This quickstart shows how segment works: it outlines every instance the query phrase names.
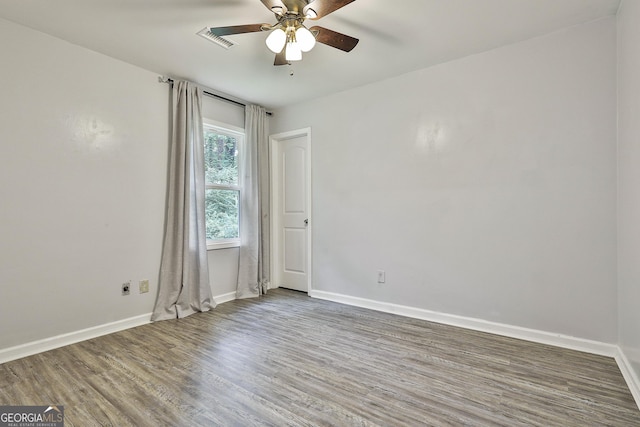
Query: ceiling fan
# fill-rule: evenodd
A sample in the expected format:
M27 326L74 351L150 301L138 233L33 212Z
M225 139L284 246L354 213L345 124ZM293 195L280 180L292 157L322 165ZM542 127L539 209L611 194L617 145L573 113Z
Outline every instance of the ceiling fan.
M350 53L360 40L319 26L314 26L308 29L304 25L305 19L318 20L356 0L261 0L266 7L274 13L277 20L276 24L255 24L208 28L209 33L221 38L230 35L266 31L272 31L266 39L267 47L276 54L274 65L285 65L302 59L302 52L309 52L318 42Z

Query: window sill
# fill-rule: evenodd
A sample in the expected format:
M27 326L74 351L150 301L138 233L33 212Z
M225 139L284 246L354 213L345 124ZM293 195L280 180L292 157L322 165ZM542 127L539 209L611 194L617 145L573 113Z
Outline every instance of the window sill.
M209 241L207 243L207 251L223 249L234 248L240 247L240 243L239 239L235 240L219 241L215 242Z

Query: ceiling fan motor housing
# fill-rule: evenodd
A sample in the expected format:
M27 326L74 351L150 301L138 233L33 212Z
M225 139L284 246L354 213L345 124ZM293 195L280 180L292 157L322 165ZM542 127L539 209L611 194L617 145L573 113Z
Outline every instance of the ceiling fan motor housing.
M283 10L281 6L277 5L272 7L272 11L278 15L282 15L286 14L295 15L306 18L310 18L312 19L317 17L317 13L310 5L315 0L281 0L287 10Z

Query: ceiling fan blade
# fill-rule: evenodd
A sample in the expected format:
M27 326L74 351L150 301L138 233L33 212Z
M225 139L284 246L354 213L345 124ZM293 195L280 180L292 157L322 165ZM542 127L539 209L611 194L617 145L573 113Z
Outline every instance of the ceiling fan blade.
M276 54L274 62L274 66L288 65L288 62L286 59L286 46L280 53Z
M278 14L279 11L279 13L283 13L287 11L287 8L284 3L280 0L261 0L264 5L271 11Z
M308 29L313 33L317 32L316 39L317 42L325 44L349 53L359 43L359 39L354 38L319 26L315 26Z
M218 27L210 28L210 32L220 37L229 35L247 33L258 32L262 31L262 26L268 24L250 24L248 25L243 25L222 27Z
M317 16L310 18L314 20L319 19L351 3L356 0L315 0L309 3L308 7L314 10Z

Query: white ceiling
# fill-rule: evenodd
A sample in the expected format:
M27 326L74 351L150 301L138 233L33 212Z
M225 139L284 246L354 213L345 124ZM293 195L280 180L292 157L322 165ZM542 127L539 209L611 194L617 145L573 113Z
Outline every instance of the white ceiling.
M393 2L381 0L358 0L313 23L361 39L358 45L350 54L319 44L300 61L290 66L273 67L274 56L264 44L267 33L256 33L228 36L236 45L227 51L195 34L204 27L275 22L274 15L258 0L0 0L0 17L52 35L163 75L187 79L234 97L273 108L298 102L409 72L415 70L615 14L620 0L398 0Z

